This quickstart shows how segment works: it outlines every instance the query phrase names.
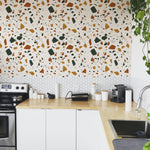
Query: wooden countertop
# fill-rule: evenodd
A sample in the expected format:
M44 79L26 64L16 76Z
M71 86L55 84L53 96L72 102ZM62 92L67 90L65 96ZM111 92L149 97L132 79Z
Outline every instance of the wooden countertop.
M114 150L112 142L113 139L115 139L113 132L109 123L108 120L113 119L132 120L145 120L146 118L146 113L142 108L142 111L140 117L137 117L135 110L136 109L136 105L133 101L132 106L132 111L128 112L125 112L125 103L116 103L108 101L99 101L91 100L82 102L80 101L71 101L70 99L66 100L64 98L56 99L50 99L46 98L38 100L40 99L33 100L35 99L29 99L23 102L16 107L18 109L95 109L99 110L102 121L106 135L110 149L110 150Z

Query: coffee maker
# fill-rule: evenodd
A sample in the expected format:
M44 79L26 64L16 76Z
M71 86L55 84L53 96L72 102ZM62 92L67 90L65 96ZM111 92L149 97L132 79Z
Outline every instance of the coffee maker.
M127 87L123 85L125 84L119 84L117 85L113 85L117 88L116 89L112 89L112 96L111 101L113 102L120 103L124 103L125 101L125 90Z

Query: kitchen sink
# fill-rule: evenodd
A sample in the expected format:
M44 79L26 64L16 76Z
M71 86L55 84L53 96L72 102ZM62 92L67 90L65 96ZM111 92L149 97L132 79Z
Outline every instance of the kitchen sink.
M134 120L109 120L109 122L114 133L116 139L117 138L144 138L148 139L150 136L148 135L150 127L149 123L148 125L147 122L148 121Z

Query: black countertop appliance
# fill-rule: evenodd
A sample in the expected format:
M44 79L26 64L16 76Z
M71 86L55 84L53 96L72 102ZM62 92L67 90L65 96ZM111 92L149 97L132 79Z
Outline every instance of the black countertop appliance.
M125 101L125 89L128 87L124 86L124 84L119 84L114 86L117 88L113 89L112 90L112 96L111 101L113 102L120 103L124 103Z
M88 101L89 95L88 93L74 93L73 95L72 91L70 91L66 94L65 99L72 99L72 101ZM71 94L69 98L68 95L70 94Z

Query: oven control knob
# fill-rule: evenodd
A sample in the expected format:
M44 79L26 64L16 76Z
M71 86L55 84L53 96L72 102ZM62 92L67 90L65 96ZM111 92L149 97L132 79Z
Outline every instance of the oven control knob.
M22 85L21 89L24 90L24 87Z
M12 85L8 85L8 89L12 89Z
M19 89L19 86L16 86L16 89Z
M16 102L18 100L15 98L13 98L13 101Z

